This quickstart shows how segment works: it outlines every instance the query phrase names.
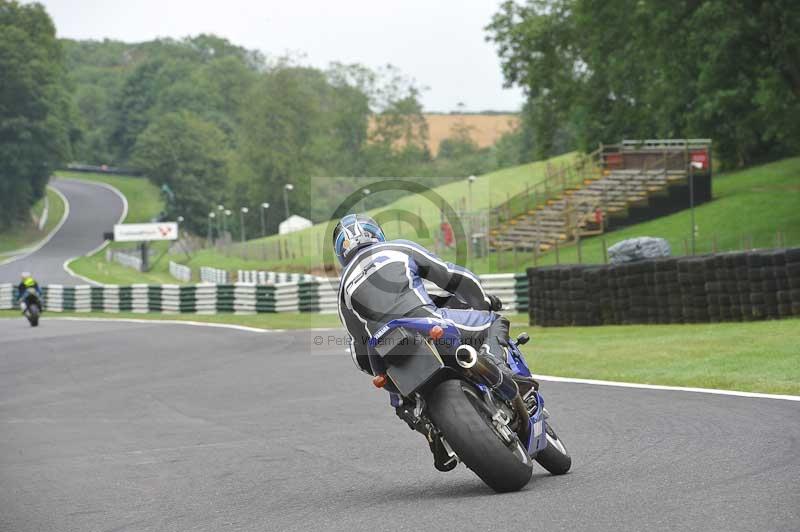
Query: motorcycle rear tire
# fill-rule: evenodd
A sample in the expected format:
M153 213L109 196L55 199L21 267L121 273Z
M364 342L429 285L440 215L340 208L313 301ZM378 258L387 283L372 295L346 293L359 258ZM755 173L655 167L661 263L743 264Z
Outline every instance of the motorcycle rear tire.
M519 443L524 459L506 445L494 428L490 419L485 412L480 411L465 394L476 393L471 385L455 379L442 382L427 396L427 408L431 419L463 463L474 472L490 487L498 492L508 492L520 490L528 483L532 475L532 461L523 445Z

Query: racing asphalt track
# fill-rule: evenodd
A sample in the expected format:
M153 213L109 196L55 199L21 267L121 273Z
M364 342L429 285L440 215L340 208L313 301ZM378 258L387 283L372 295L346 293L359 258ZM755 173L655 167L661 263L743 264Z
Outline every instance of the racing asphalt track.
M55 320L45 315L39 329L31 329L22 318L0 321L0 531L311 530L634 530L774 531L800 529L800 402L547 382L542 389L558 430L574 457L572 473L554 478L536 466L535 477L523 492L496 496L462 465L446 475L435 471L425 441L395 417L384 394L356 369L341 345L328 345L327 336L342 337L339 332L254 332L183 325ZM314 346L313 337L322 336L324 346Z
M53 179L50 184L65 196L69 204L69 214L67 220L46 244L31 254L0 266L0 283L18 283L20 272L29 270L41 284L61 284L65 285L88 284L84 280L71 276L63 267L65 261L85 254L95 249L103 243L103 232L113 231L113 225L119 222L124 210L123 200L110 189L88 182L66 179Z

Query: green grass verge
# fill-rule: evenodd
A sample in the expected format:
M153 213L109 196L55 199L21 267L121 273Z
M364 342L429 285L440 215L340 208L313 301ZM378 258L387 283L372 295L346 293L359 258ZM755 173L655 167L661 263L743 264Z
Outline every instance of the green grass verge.
M106 248L92 255L78 258L69 263L69 267L77 274L102 284L128 285L141 283L150 284L183 284L168 273L168 260L165 256L150 272L141 272L114 262L107 262L106 257ZM152 246L159 252L164 246ZM118 246L122 248L131 246ZM118 245L112 244L112 248Z
M129 223L147 223L158 215L163 207L163 202L158 188L145 178L139 177L77 172L59 171L55 176L109 184L116 188L126 197L128 204L128 211L124 222ZM128 284L143 283L162 284L166 283L181 284L168 273L168 259L163 258L152 272L142 273L114 262L106 262L104 249L91 256L81 257L70 262L69 266L75 273L103 284ZM133 243L110 243L111 248L133 248ZM159 252L166 249L167 243L158 242L151 246Z
M638 383L714 388L769 393L800 395L800 323L799 319L743 323L543 328L526 326L526 315L511 315L512 335L528 330L533 340L524 348L531 366L537 374ZM115 317L181 320L234 324L269 329L339 328L337 315L294 313L247 315L222 314L210 315L183 314L179 315L122 313L118 314L87 313L47 313L44 318L51 316ZM17 318L25 325L17 311L0 311L0 318Z
M49 206L48 215L45 225L41 231L32 222L5 232L0 233L0 258L12 256L22 249L34 246L51 232L57 226L64 214L65 205L62 199L52 188L48 187L45 191ZM44 210L44 197L33 206L32 211L37 218L41 216Z
M530 364L536 373L570 377L640 383L726 389L758 392L800 395L800 319L775 321L713 324L620 326L549 328L512 327L514 335L527 329L533 338L526 350Z

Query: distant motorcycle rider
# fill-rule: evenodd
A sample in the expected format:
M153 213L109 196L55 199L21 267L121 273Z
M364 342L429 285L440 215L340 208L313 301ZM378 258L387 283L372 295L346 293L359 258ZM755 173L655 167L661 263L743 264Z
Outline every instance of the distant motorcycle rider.
M340 220L333 232L333 247L338 259L344 268L341 277L338 302L340 320L352 337L351 355L358 368L369 374L378 374L380 363L371 356L368 346L369 339L378 329L393 319L404 317L436 317L452 322L459 330L462 341L480 349L483 354L490 357L502 368L506 368L506 351L509 335L509 321L495 312L501 310L502 305L499 299L485 293L477 277L470 271L457 265L443 261L418 244L404 240L387 241L383 231L373 219L365 215L350 214ZM423 278L454 295L467 309L438 308L424 288Z
M41 298L42 293L39 284L32 276L30 272L21 272L21 281L17 287L17 294L16 298L20 305L21 312L25 312L26 308L25 295L26 291L30 288L35 289L38 297Z

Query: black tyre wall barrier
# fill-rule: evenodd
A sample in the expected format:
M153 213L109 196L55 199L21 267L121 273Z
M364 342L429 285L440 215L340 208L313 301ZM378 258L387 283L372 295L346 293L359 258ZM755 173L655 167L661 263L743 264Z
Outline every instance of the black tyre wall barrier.
M776 319L800 316L800 248L716 254L692 257L669 258L614 265L563 265L527 269L530 324L545 326L668 323L701 323Z

